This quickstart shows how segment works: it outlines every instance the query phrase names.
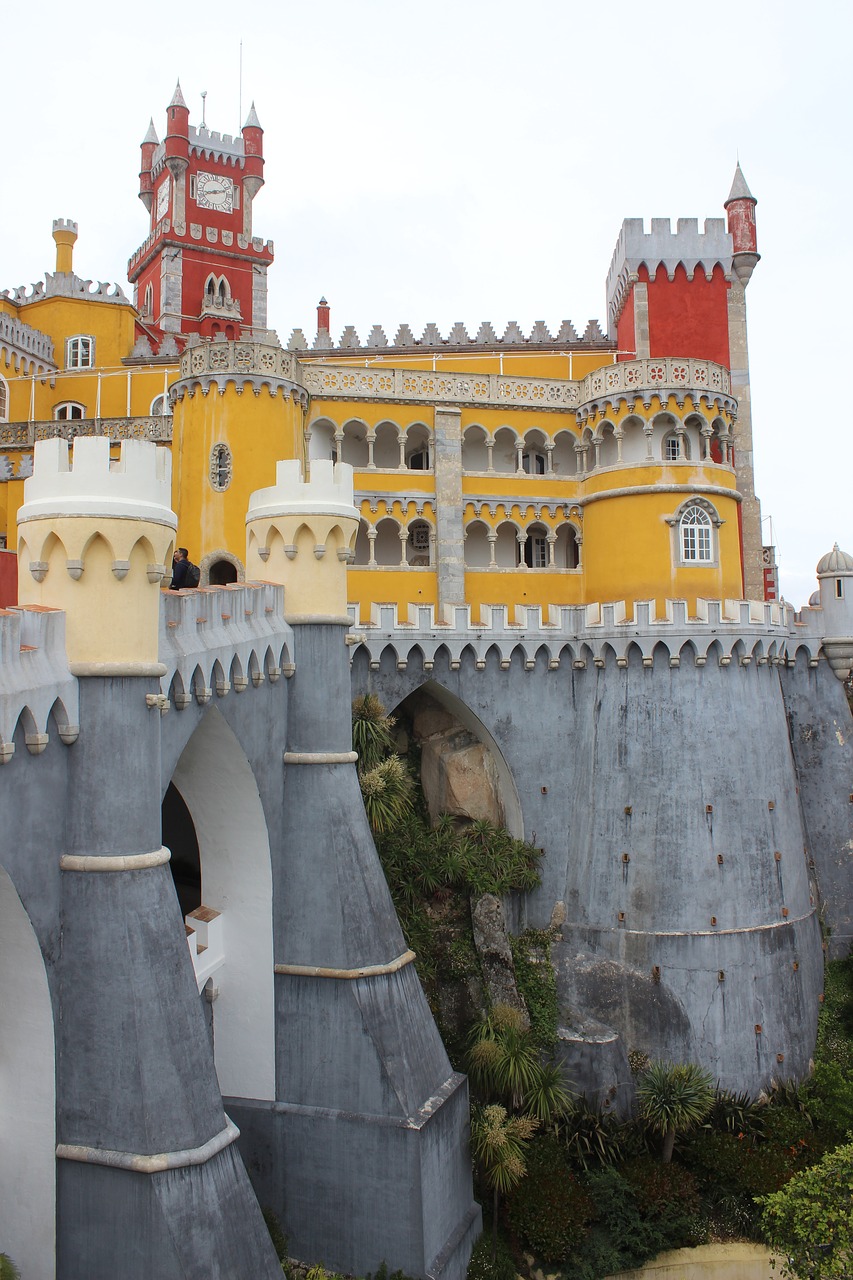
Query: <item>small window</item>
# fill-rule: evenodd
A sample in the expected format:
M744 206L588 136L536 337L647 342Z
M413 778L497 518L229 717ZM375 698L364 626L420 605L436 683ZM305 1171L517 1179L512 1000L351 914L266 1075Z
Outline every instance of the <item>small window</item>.
M835 592L836 598L841 599L843 598L843 580L839 578L835 580Z
M8 421L9 400L8 395L8 386L4 378L0 374L0 421Z
M525 450L522 454L522 468L525 473L533 475L544 475L546 472L546 459L545 454L538 450Z
M143 315L149 318L153 316L153 287L150 282L145 289L143 305Z
M54 411L54 420L60 421L77 420L83 419L86 413L84 405L77 402L63 402L55 406Z
M426 447L414 452L409 455L407 463L408 469L422 471L428 471L430 466L429 451Z
M171 409L167 396L161 394L155 398L151 405L150 412L150 416L171 416Z
M681 441L677 435L669 435L664 442L664 457L666 461L672 461L679 460L682 455Z
M682 561L708 563L712 561L712 523L709 514L701 507L693 505L686 509L680 520L680 529Z
M209 476L211 487L218 492L224 492L229 486L232 479L232 456L229 447L222 443L217 443L211 449Z
M66 368L71 369L81 369L94 367L95 359L95 340L92 336L78 335L68 339L66 345Z
M190 199L196 199L196 174L191 174L189 182L189 193Z

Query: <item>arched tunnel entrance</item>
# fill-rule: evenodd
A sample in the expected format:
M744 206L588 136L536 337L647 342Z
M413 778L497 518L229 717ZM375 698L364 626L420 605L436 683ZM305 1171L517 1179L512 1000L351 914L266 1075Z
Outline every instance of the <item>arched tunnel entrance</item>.
M200 988L208 984L213 1001L213 1034L215 1063L222 1095L267 1100L275 1097L272 884L269 836L255 776L240 742L218 709L210 707L180 755L162 803L163 844L170 849L175 889L187 924L199 937L188 939ZM219 966L209 979L204 977L215 960Z
M420 752L421 782L431 821L446 813L463 820L487 819L496 826L505 827L517 838L523 838L523 821L518 794L512 774L495 739L470 707L438 683L431 680L412 692L393 709L399 750L405 754L412 743Z

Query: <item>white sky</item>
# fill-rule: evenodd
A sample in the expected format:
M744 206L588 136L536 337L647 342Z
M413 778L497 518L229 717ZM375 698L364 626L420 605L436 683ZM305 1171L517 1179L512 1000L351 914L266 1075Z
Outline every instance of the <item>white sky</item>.
M243 40L242 118L254 98L265 133L266 185L255 202L255 233L276 241L268 320L284 342L298 325L312 341L320 295L331 301L333 336L353 323L363 339L377 322L391 339L402 321L418 335L430 320L444 333L459 319L473 335L484 318L500 333L511 318L526 330L540 318L553 330L567 317L581 333L592 316L606 329L605 276L623 217L721 217L738 155L757 204L760 262L748 291L757 492L773 525L785 598L800 606L815 587L814 565L835 540L853 553L847 379L853 345L847 287L851 271L850 211L853 207L849 67L853 6L840 0L719 0L714 6L672 0L577 4L569 0L431 0L325 0L318 4L255 4L245 9L223 0L185 6L153 0L143 6L49 0L17 11L3 31L5 168L0 201L0 289L31 283L53 268L52 219L70 216L81 225L74 266L79 275L126 283L126 260L147 234L147 214L136 197L140 141L151 116L162 139L167 105L179 75L194 125L201 119L201 91L206 89L208 127L233 134L240 128L239 45Z

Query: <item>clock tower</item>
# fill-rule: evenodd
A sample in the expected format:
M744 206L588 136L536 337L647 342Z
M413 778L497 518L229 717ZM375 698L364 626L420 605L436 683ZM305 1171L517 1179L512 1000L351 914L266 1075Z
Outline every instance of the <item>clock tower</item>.
M191 335L232 339L265 332L267 323L267 270L273 259L273 244L252 235L252 202L263 184L263 132L253 104L239 137L211 132L203 121L197 129L189 123L189 112L178 84L168 108L165 138L160 143L152 121L141 145L140 197L150 214L150 234L128 263L128 276L135 289L134 299L141 316L140 333L159 342L167 335Z

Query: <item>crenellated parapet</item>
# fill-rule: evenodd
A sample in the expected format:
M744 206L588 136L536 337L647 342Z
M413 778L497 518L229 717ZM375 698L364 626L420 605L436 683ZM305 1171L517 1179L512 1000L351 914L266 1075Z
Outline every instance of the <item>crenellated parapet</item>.
M53 340L46 334L8 315L0 314L0 355L15 371L25 375L39 374L55 371L56 367ZM8 297L8 290L0 296Z
M165 699L179 711L195 702L200 705L270 683L294 674L292 630L283 619L284 607L282 586L267 582L163 593L160 623L160 658L166 670L160 681Z
M346 565L354 560L354 546L360 518L353 502L353 469L347 464L314 459L308 479L303 479L301 463L296 459L277 462L275 486L252 493L246 518L247 538L246 573L250 578L267 578L284 585L287 617L343 617L346 612Z
M123 441L115 464L110 461L110 441L104 437L76 439L72 456L62 439L36 442L33 475L24 484L24 503L18 514L19 601L23 604L63 609L67 615L67 653L74 674L160 674L157 647L160 584L169 581L177 520L171 508L171 458L168 451L142 441Z
M431 672L440 651L452 670L459 670L466 657L478 671L486 671L488 653L493 650L502 671L517 662L526 670L556 671L567 665L580 672L589 668L626 668L633 659L650 669L660 660L673 669L683 664L762 667L794 664L801 649L809 665L818 665L821 637L797 632L791 611L784 604L729 600L699 600L696 616L689 616L685 600L667 600L663 615L656 614L654 601L619 602L581 606L516 607L514 623L506 606L481 607L481 624L471 624L469 605L450 608L437 618L433 606L410 605L407 619L400 619L396 605L373 605L370 625L360 624L356 607L350 606L354 626L348 641L354 652L360 645L368 652L371 670L379 670L383 655L389 654L400 671L414 660Z
M643 218L629 218L624 220L613 254L607 278L607 306L610 329L613 333L640 267L645 266L652 282L661 268L672 281L678 266L683 267L690 281L698 270L710 281L716 266L720 265L726 279L731 277L733 248L732 239L722 218L707 218L700 233L697 218L680 218L674 232L669 218L652 218L650 231L646 232Z
M470 336L463 322L456 322L445 336L434 323L428 323L418 339L408 324L401 324L390 342L382 325L373 325L364 343L353 326L345 326L338 344L333 341L328 329L320 329L313 345L314 351L337 350L350 354L381 351L388 356L441 348L449 354L469 351L473 348L506 350L532 347L565 351L576 348L581 352L597 349L608 350L613 347L596 319L590 319L580 337L573 323L565 319L552 335L544 321L536 321L529 333L525 333L516 321L509 321L500 336L490 321L482 322L474 337ZM308 350L308 344L301 330L295 329L287 346L294 351Z
M40 755L49 744L53 732L64 745L72 745L78 737L79 713L78 683L69 670L65 642L65 615L60 611L35 606L0 611L0 764L7 764L15 755L15 738L21 736L29 754Z

